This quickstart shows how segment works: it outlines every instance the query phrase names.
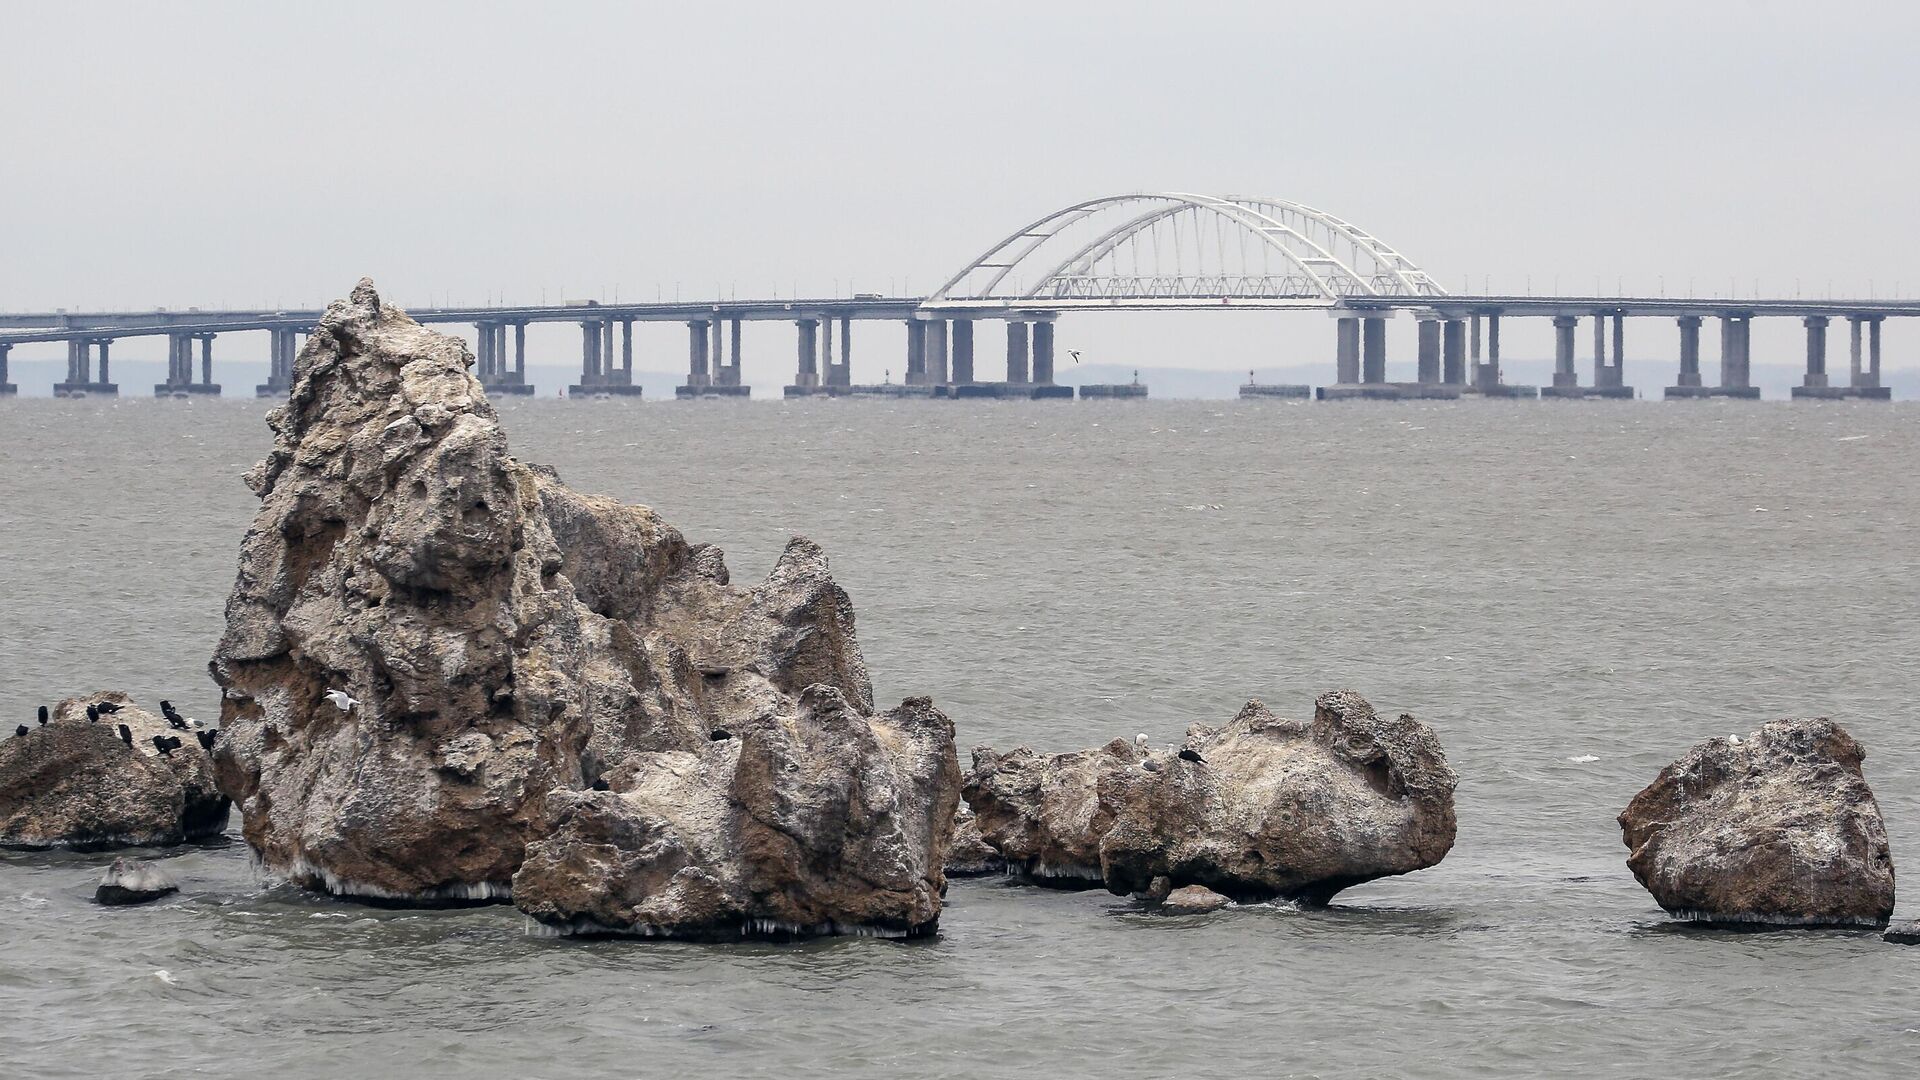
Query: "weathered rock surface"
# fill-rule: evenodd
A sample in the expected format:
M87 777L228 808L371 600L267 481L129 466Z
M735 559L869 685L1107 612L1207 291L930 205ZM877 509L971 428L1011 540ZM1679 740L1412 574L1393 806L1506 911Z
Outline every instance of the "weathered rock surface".
M1920 944L1920 921L1910 920L1901 920L1887 925L1882 934L1883 940L1894 944L1911 945Z
M1844 730L1825 718L1774 720L1747 737L1708 738L1665 769L1619 816L1630 869L1664 909L1681 917L1706 921L1795 925L1884 925L1894 907L1894 872L1883 819L1861 770L1865 751Z
M947 877L974 877L1006 873L1007 859L984 841L972 812L965 802L961 801L956 812L953 836L946 860L945 871Z
M1320 696L1311 722L1281 720L1255 700L1224 728L1192 727L1181 750L1141 752L1121 739L1095 750L1045 757L1022 748L1002 756L979 748L963 791L986 843L1005 854L1014 869L1049 881L1102 884L1115 893L1147 893L1159 876L1176 886L1197 884L1238 899L1292 898L1321 903L1348 886L1437 864L1450 849L1455 835L1454 779L1434 732L1410 716L1382 719L1359 695L1344 691Z
M104 874L95 892L95 903L112 906L134 905L148 902L177 891L177 882L157 863L121 857L115 859Z
M32 848L67 847L87 850L173 844L214 835L226 829L229 801L219 792L209 758L191 732L173 731L165 720L132 705L126 693L110 691L65 699L52 708L48 725L30 727L27 735L0 739L0 846ZM155 735L181 738L182 747L163 757L152 741ZM89 722L86 707L103 702L121 705L118 711ZM130 729L132 746L122 740L117 732L122 723Z
M1231 902L1228 898L1202 886L1191 885L1172 890L1161 902L1161 908L1164 913L1179 915L1209 913L1228 906Z
M461 342L417 326L364 283L331 306L300 355L288 404L270 414L275 448L247 477L262 506L248 535L212 673L225 690L219 777L243 807L246 837L268 868L335 893L422 902L516 896L536 918L563 928L710 935L770 924L922 930L934 925L959 777L949 722L922 700L877 717L848 602L816 544L793 539L763 585L734 587L720 550L690 543L649 509L570 492L552 471L514 460ZM335 687L363 703L344 713L323 697Z

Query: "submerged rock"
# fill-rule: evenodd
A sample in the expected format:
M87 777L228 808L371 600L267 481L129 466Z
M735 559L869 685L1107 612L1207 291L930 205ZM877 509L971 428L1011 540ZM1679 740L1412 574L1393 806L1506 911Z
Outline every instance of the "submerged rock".
M65 847L88 850L173 844L219 834L226 828L230 803L218 789L208 755L191 732L174 730L163 719L134 706L126 693L110 691L65 699L52 708L48 725L30 727L27 734L0 740L0 846L30 848ZM120 708L90 722L86 708L105 702ZM153 741L179 738L183 745L163 755ZM118 732L122 724L129 732L127 741Z
M1768 723L1746 738L1712 738L1696 745L1632 800L1618 818L1633 873L1664 909L1683 918L1716 922L1791 925L1882 925L1890 918L1894 902L1894 873L1883 819L1861 770L1865 752L1843 729L1826 719L1785 719Z
M177 891L178 885L171 876L157 863L121 857L114 860L103 876L94 897L96 903L109 906L135 905L148 902Z
M1229 906L1230 899L1200 885L1189 885L1171 891L1161 902L1161 910L1169 914L1205 914Z
M262 506L247 537L212 672L225 691L219 777L243 807L246 838L269 869L334 893L416 902L515 897L538 919L562 928L716 935L767 924L921 931L933 927L959 780L950 723L922 699L877 717L848 602L816 544L794 538L763 585L734 587L720 550L688 542L649 509L569 491L552 470L514 460L461 342L418 326L362 282L349 300L333 303L300 356L289 402L269 415L276 446L247 477ZM340 688L360 703L344 712L324 696Z
M1910 920L1888 923L1882 934L1883 940L1891 943L1907 945L1920 944L1920 921Z
M1022 747L1004 756L980 749L963 790L986 843L1005 854L1014 870L1058 881L1103 885L1115 893L1150 893L1161 876L1171 885L1199 884L1237 899L1291 898L1320 903L1352 884L1435 865L1449 852L1455 835L1454 779L1434 732L1408 715L1383 720L1359 695L1344 691L1320 696L1312 722L1282 720L1254 700L1225 728L1193 727L1181 749L1142 752L1121 739L1095 750L1044 757Z

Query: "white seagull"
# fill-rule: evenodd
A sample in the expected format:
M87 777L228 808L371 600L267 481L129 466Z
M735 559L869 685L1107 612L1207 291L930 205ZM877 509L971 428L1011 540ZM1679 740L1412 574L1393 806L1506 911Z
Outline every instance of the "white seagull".
M1147 749L1149 741L1148 734L1141 733L1136 736L1135 743L1136 748L1143 751Z
M324 695L327 700L343 712L350 712L352 708L360 704L359 700L352 698L346 691L335 689L329 689Z

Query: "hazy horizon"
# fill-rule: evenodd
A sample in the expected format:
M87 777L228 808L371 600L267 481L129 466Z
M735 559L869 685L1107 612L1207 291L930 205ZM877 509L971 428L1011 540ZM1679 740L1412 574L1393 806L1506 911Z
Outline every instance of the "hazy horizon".
M1022 223L1077 200L1132 189L1268 194L1324 207L1383 237L1453 290L1775 296L1920 294L1920 272L1907 259L1920 219L1906 191L1917 151L1902 134L1919 79L1907 57L1920 12L1889 5L1755 3L1635 4L1583 9L1516 4L1279 12L1260 4L1026 6L991 2L935 13L880 3L653 10L584 3L530 13L500 4L331 5L327 15L249 4L24 6L10 13L17 40L64 46L20 50L4 65L8 259L0 266L0 310L306 305L321 304L367 273L398 303L924 292ZM1061 340L1111 363L1224 369L1332 357L1332 329L1322 315L1068 317ZM861 327L854 360L863 373L904 363L897 327ZM1629 324L1628 349L1673 365L1676 331L1651 320ZM1755 356L1793 357L1799 324L1773 319L1758 326ZM1504 341L1510 355L1549 351L1545 320L1515 320ZM791 331L760 339L748 364L790 365ZM1904 324L1888 328L1886 365L1903 366ZM1391 327L1396 360L1412 353L1410 319ZM649 346L662 364L685 355L670 335ZM566 348L565 326L537 331L542 350ZM18 348L18 360L59 355L56 345Z

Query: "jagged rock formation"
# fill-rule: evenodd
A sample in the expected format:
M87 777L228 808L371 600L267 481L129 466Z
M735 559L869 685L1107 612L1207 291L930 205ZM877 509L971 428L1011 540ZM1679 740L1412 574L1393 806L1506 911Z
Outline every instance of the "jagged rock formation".
M514 460L461 342L417 326L365 283L331 306L300 356L288 404L269 415L276 446L247 477L263 504L245 540L225 633L211 667L225 693L219 779L242 805L246 837L268 868L334 893L421 902L524 896L534 917L564 928L719 936L769 922L921 931L934 925L958 782L950 723L923 700L874 717L870 683L853 634L853 611L816 544L795 538L762 586L733 587L720 550L688 542L649 509L570 492L552 471ZM362 703L343 712L323 695L340 688Z
M956 812L953 836L946 860L945 871L947 877L974 877L1005 873L1008 861L981 837L977 822L969 806L961 800Z
M1409 715L1383 720L1359 695L1343 691L1320 696L1312 722L1282 720L1254 700L1225 728L1192 727L1181 751L1141 751L1120 739L1098 749L1045 757L1022 748L1002 756L979 748L963 791L986 843L1005 854L1012 869L1044 883L1103 884L1114 893L1147 893L1162 876L1172 886L1199 885L1241 900L1285 897L1320 903L1352 884L1436 865L1450 849L1455 835L1454 776L1432 731Z
M49 723L0 742L0 846L31 848L67 847L88 850L173 844L220 834L226 827L230 804L217 788L209 757L191 733L172 730L166 721L132 705L125 692L110 691L64 699L51 710ZM86 707L104 702L121 706L117 711L90 722ZM183 745L163 757L152 740L156 736L181 739ZM128 726L131 746L119 736L118 725Z
M104 874L95 892L95 902L105 906L122 906L146 903L177 891L178 884L158 863L124 858L115 859Z
M1618 815L1631 871L1664 909L1684 918L1706 921L1790 925L1883 925L1892 913L1896 886L1884 821L1862 773L1863 748L1840 727L1825 718L1773 720L1747 737L1708 738L1668 767Z

